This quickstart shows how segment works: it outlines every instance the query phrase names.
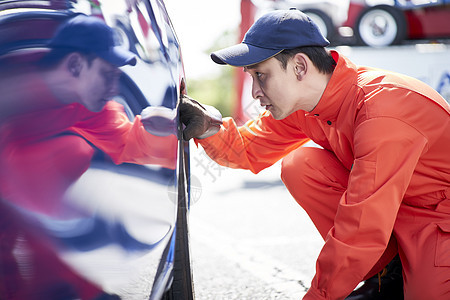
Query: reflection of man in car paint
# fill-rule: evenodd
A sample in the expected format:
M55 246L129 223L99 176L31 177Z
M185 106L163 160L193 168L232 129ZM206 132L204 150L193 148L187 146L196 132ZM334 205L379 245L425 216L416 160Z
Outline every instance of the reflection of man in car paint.
M239 128L231 118L224 119L222 127L212 126L208 112L197 103L185 98L180 110L182 120L186 124L185 139L202 136L196 140L215 161L225 166L248 169L256 173L283 158L282 179L293 196L309 215L325 241L316 265L316 274L304 299L345 299L363 279L370 278L382 270L398 253L403 267L405 299L447 299L450 294L450 163L449 159L450 131L449 105L436 91L419 81L409 77L377 69L356 66L338 52L325 50L328 43L308 17L296 10L271 12L260 18L248 31L242 43L213 53L211 58L217 63L242 67L253 78L252 95L268 110ZM387 273L368 281L364 289L357 290L349 299L393 299L389 293L395 291L390 285L396 277L391 271L399 268L391 263ZM311 139L323 148L300 147ZM203 133L209 128L213 134L208 137Z
M1 153L2 163L0 191L3 198L13 197L15 202L25 204L42 211L57 209L55 205L67 188L71 184L87 169L94 151L92 145L107 153L116 164L127 162L141 164L154 164L174 170L176 162L176 135L156 136L148 133L145 128L145 123L151 123L151 118L144 120L138 115L133 122L129 121L120 104L108 100L118 93L119 67L128 64L134 65L136 61L135 55L114 45L113 32L101 19L79 15L64 23L49 44L51 51L43 57L37 66L17 68L14 63L10 63L10 70L6 71L7 66L3 68L0 84L2 95L0 118L0 130L2 142Z
M98 18L78 15L62 25L49 44L51 50L37 64L19 63L13 58L3 61L0 67L0 170L0 298L11 299L79 299L117 299L103 294L100 288L78 275L56 256L50 242L41 231L39 226L18 212L17 207L36 213L42 213L58 220L73 217L79 217L78 212L72 206L67 210L64 195L68 187L78 179L88 168L96 147L107 153L116 164L127 162L141 164L154 164L175 170L177 141L174 131L166 131L158 127L158 136L148 133L153 131L154 115L149 107L145 112L146 117L137 116L133 122L129 121L120 104L109 100L118 93L119 66L137 63L134 54L114 46L113 31ZM21 274L14 254L19 238L25 251L19 259L23 265L30 269L28 277ZM108 236L93 237L98 241L108 240ZM127 237L124 229L118 233L121 238Z

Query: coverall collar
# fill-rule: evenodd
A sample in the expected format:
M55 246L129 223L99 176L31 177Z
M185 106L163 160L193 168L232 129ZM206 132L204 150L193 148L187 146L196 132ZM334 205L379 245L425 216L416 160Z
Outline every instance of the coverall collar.
M316 107L310 112L305 114L308 116L313 116L325 121L329 121L334 122L339 114L343 101L343 95L348 95L353 84L356 84L357 76L357 69L355 64L354 64L345 57L332 49L331 53L333 58L337 64L330 80L323 94Z

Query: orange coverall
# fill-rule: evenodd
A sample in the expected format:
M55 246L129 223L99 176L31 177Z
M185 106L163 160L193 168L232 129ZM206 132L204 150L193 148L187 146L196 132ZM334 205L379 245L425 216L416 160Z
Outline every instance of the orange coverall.
M403 266L405 299L450 299L450 129L449 106L441 96L429 86L413 78L373 68L358 67L337 52L331 51L337 65L318 105L310 112L299 110L281 121L274 120L268 111L238 128L231 118L226 118L218 134L206 139L198 140L209 156L223 166L248 169L256 173L284 157L282 168L282 179L293 196L309 215L325 241L316 263L316 273L311 286L304 299L343 299L364 279L376 274L399 252ZM310 139L324 148L300 147Z

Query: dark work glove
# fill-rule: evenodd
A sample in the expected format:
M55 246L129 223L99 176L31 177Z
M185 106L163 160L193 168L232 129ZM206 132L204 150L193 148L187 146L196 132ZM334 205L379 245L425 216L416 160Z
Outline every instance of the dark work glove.
M195 100L183 95L181 101L179 110L182 123L186 125L186 127L183 132L183 138L187 141L193 138L203 139L211 136L215 134L220 130L220 126L222 123L222 117L219 111L212 106L201 104Z

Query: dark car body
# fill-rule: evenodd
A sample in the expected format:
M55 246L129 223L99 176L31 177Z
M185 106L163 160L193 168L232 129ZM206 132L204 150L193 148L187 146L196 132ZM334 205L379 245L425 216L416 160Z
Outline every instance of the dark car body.
M24 65L38 61L47 51L46 44L61 23L79 13L100 17L115 30L117 42L138 56L137 66L121 67L120 92L113 100L121 104L131 122L146 107L159 108L173 113L175 125L166 131L179 139L176 145L177 160L175 170L157 165L114 164L107 154L88 141L95 153L86 171L68 188L60 199L51 199L53 212L43 211L39 203L27 206L0 192L0 299L189 299L193 297L189 252L187 215L189 211L189 145L181 139L177 110L180 95L186 92L184 73L179 44L162 0L110 1L12 1L0 1L0 65ZM83 138L71 133L65 132L52 138ZM44 179L46 170L36 170ZM7 78L8 74L0 74L0 80ZM23 185L24 190L31 187Z

